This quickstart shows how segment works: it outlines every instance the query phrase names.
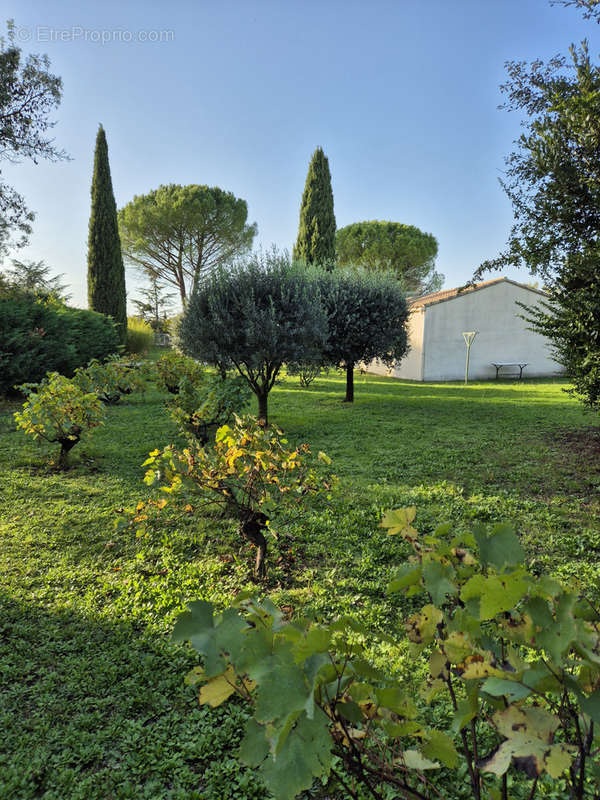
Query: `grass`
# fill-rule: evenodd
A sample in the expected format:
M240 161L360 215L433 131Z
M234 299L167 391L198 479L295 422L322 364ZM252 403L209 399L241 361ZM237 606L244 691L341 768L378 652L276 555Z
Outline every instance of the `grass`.
M236 591L253 586L249 576L252 554L238 542L232 521L189 516L171 519L152 535L143 538L116 528L120 513L148 495L140 465L149 451L177 439L164 408L164 395L150 392L109 409L107 424L72 451L73 468L63 475L47 464L52 448L39 447L14 430L11 404L0 406L0 721L4 739L0 754L0 796L20 800L139 800L261 800L267 796L254 772L241 768L234 757L245 710L233 702L216 711L199 708L194 693L183 685L183 676L195 660L188 649L169 645L168 635L177 614L187 601L201 596L225 606ZM417 527L423 532L446 520L463 529L476 520L511 520L518 527L532 564L578 580L590 591L599 585L600 569L600 427L563 389L561 382L537 381L425 385L357 375L355 405L342 404L343 378L329 375L303 390L290 378L272 392L269 414L291 440L305 441L330 455L341 483L334 503L274 524L279 538L272 546L267 592L280 604L329 616L348 610L374 627L393 632L406 610L402 600L387 598L385 587L391 568L406 556L402 544L377 527L382 511L393 506L417 504ZM414 666L406 660L402 642L372 656L414 681Z

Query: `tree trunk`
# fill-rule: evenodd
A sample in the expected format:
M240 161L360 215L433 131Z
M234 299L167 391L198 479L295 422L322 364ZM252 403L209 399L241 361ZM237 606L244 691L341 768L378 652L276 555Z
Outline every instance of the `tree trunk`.
M346 365L346 394L344 402L352 403L354 400L354 363Z
M258 394L257 393L258 407L258 421L266 428L268 424L268 392L264 391Z
M68 438L60 439L59 442L61 446L58 463L60 469L64 470L68 469L68 455L70 451L80 440L79 435L75 438Z
M240 531L242 535L256 546L257 550L255 565L255 577L263 579L266 575L266 567L265 562L267 550L267 543L262 531L266 528L267 518L262 512L250 512L248 517L240 522Z

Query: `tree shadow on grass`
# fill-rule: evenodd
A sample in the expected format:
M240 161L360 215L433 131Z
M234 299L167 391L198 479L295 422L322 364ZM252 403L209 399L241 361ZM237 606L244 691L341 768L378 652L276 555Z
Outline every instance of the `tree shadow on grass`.
M3 676L0 703L3 743L0 754L0 796L17 800L44 798L78 800L141 798L183 800L224 798L264 797L258 782L234 758L245 716L241 706L231 703L219 710L200 708L194 692L183 685L183 678L196 659L188 648L170 646L165 639L126 622L114 622L85 616L72 610L51 610L4 595L0 595L0 668ZM226 775L231 787L222 794L212 794L212 787L222 785ZM247 796L241 787L248 784Z

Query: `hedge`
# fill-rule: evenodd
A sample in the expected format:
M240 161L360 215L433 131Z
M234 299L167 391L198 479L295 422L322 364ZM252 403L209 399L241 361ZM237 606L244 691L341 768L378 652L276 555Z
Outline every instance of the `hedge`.
M102 314L85 310L71 308L55 300L42 298L13 289L0 293L0 393L5 394L12 391L16 385L27 382L38 382L51 370L70 377L77 367L85 365L93 358L103 359L119 350L119 340L113 320Z

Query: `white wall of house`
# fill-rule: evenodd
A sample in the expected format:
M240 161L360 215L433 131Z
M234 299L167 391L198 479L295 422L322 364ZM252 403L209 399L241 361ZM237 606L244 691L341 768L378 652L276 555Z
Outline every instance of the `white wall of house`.
M545 298L538 292L505 279L477 290L466 292L448 300L426 306L423 344L424 354L423 381L454 380L464 378L466 348L462 331L479 331L471 347L469 376L474 379L493 379L496 373L491 361L511 362L522 361L528 364L523 374L527 377L556 375L561 368L552 358L549 341L544 337L528 329L528 323L520 317L524 312L517 302L536 307Z
M407 322L407 335L410 348L405 357L391 368L378 359L372 361L366 367L366 371L370 373L409 380L423 381L423 338L425 314L423 307L415 310L409 315Z
M407 331L409 344L410 348L406 356L394 366L391 374L395 377L407 380L412 380L423 381L424 360L423 355L424 329L426 314L425 308L416 308L409 316L407 323Z
M533 307L544 301L545 297L542 293L507 279L500 279L495 282L450 298L415 308L410 314L407 326L410 348L408 354L390 370L380 362L373 362L366 367L368 372L410 380L431 381L464 380L466 348L462 333L466 331L479 331L471 347L469 375L473 379L495 379L496 371L490 362L527 362L523 377L548 377L560 373L562 368L552 357L549 340L528 329L528 323L521 317L525 312L517 303ZM511 369L501 370L501 376L510 376Z

